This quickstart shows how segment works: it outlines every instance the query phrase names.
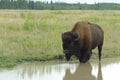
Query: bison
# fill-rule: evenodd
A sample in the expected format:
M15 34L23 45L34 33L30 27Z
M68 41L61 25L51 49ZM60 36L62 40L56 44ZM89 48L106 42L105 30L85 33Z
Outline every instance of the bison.
M98 48L99 62L101 59L101 54L104 38L104 33L102 29L99 25L85 21L79 21L81 22L77 22L74 26L72 30L67 32L62 33L62 41L63 45L62 43L63 51L64 53L67 61L69 61L72 55L74 55L78 58L81 63L83 63L87 62L90 58L92 54L92 49L95 49L97 46Z

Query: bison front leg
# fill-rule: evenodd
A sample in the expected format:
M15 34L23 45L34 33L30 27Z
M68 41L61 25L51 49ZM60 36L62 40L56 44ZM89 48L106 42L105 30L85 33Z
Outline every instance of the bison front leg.
M91 50L86 50L86 51L82 53L81 57L79 59L80 62L83 63L87 62L90 58L92 53Z

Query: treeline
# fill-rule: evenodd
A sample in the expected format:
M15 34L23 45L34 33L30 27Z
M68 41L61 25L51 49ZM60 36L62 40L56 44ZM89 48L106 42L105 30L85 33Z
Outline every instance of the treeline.
M27 0L0 0L0 9L26 9L41 10L47 10L45 9L52 10L120 10L120 4L112 3L102 3L88 4L84 3L86 4L76 3L78 4L69 4L61 2L55 2L54 4L52 0L50 1L52 2L46 2L48 1L43 2L39 1Z

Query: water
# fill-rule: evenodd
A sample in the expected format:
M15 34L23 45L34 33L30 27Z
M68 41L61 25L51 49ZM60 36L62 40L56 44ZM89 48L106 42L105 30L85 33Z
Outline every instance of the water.
M120 59L116 58L118 59L103 59L101 63L100 64L97 60L95 61L90 61L89 63L83 64L79 64L79 62L48 62L38 62L26 63L18 66L14 68L2 69L0 69L0 80L120 80Z

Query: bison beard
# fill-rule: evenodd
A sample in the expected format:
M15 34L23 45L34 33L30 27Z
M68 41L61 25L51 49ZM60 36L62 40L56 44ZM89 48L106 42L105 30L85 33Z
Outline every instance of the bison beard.
M84 63L88 61L90 58L92 54L92 49L96 48L97 46L98 48L99 62L101 59L101 54L103 43L104 37L104 33L102 29L101 29L99 25L90 23L88 22L77 22L74 26L72 30L73 31L69 31L62 34L62 38L63 46L62 44L63 48L63 51L68 62L73 54L74 55L78 58L80 62Z

